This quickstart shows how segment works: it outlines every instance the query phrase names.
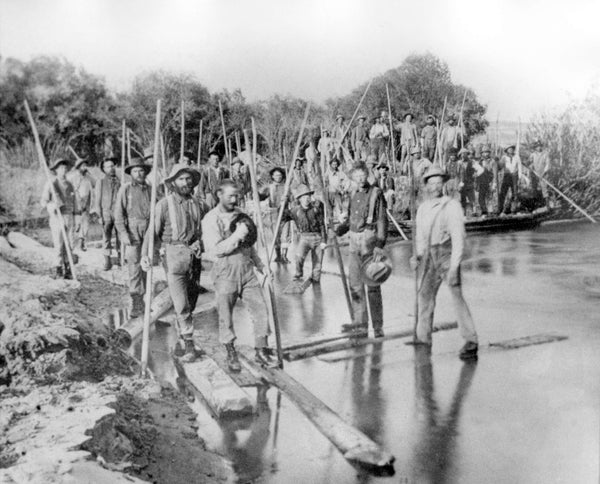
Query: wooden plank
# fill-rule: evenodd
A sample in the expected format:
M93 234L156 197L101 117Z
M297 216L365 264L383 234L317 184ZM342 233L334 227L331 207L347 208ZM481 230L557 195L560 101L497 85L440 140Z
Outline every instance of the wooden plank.
M387 332L384 337L378 338L350 338L345 340L326 342L322 344L313 345L309 347L290 351L284 351L285 360L292 361L308 358L322 354L335 352L381 342L388 340L412 336L414 331L410 329L408 330L402 330L391 332ZM450 323L443 323L433 328L433 332L455 329L459 326L455 321Z
M362 432L345 422L341 417L309 391L305 387L282 370L277 368L267 369L255 363L248 349L242 349L241 353L244 364L250 367L254 371L262 375L268 382L277 387L295 404L325 437L329 439L348 461L370 468L374 468L379 470L392 468L395 457L383 449Z
M238 416L251 414L255 411L252 402L248 394L238 386L228 374L211 358L207 356L198 359L191 363L183 363L178 358L174 358L179 371L184 375L189 382L202 396L217 418Z
M489 343L489 348L496 348L508 350L553 342L560 341L568 339L568 337L563 335L549 334L537 334L524 337L502 341Z

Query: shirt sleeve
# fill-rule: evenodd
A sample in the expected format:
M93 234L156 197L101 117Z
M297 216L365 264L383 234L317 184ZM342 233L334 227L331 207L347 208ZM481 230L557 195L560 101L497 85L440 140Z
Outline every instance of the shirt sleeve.
M386 211L386 204L385 200L381 191L380 191L376 201L376 211L377 215L376 232L376 238L375 247L383 248L385 244L387 239L388 225L388 219Z
M423 257L427 244L426 235L426 231L424 225L424 214L425 206L420 206L417 211L416 216L416 236L415 240L416 250L416 257Z
M451 237L452 247L450 265L451 268L457 268L460 264L464 257L465 239L465 232L462 208L459 202L455 200L451 200L446 207L447 225Z
M128 235L127 219L126 206L126 199L127 185L120 187L118 192L114 210L114 219L115 226L117 230L121 236Z

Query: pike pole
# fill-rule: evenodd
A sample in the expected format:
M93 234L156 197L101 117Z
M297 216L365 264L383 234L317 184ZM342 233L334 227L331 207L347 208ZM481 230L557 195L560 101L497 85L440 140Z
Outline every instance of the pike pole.
M154 250L155 214L155 209L157 194L157 162L160 151L160 130L161 108L161 100L158 100L156 110L153 162L153 176L151 194L150 217L148 229L149 237L148 242L148 256L150 260L150 267L146 276L146 292L141 354L141 376L144 377L147 371L149 347L150 317L152 300L153 268Z
M412 256L416 259L417 254L416 245L416 235L417 231L416 218L416 186L412 160L408 160L408 170L410 182L410 211L412 223L412 228L411 226L412 234L411 238L412 246ZM419 308L418 301L419 284L418 277L418 266L415 271L414 286L415 290L414 313L414 339L417 339L416 333L418 321L418 312Z
M125 185L125 172L126 156L127 138L126 140L127 133L126 122L124 118L122 121L122 129L121 152L121 186ZM121 267L125 267L125 244L121 241L120 254L120 259Z
M197 158L197 162L198 170L200 170L201 166L201 161L202 141L203 121L201 118L199 125L198 149Z
M181 102L181 122L180 145L180 160L183 158L185 149L185 103L183 99ZM165 172L165 176L167 175Z
M223 112L221 100L218 101L221 123L222 127L224 144L225 150L225 155L228 160L230 173L231 173L231 168L232 162L230 154L228 151L228 139L227 137L225 125Z
M391 111L391 104L389 92L389 87L386 82L386 90L388 109L389 128L390 132L391 150L391 158L390 160L392 165L393 173L396 174L395 144L394 141L393 125Z
M64 218L57 203L59 199L52 179L52 175L48 166L43 150L37 129L29 106L27 100L24 100L24 104L30 124L32 129L39 161L46 175L53 199L57 206L55 212L59 222L62 236L64 241L68 260L73 280L77 281L75 266L69 239L66 229Z
M256 155L257 135L253 117L251 118L253 138L253 145L250 144L248 133L244 129L244 137L246 148L250 155L249 162L254 206L257 214L257 220L259 235L262 240L267 260L264 269L266 273L267 280L265 285L269 314L272 322L275 335L276 345L276 354L279 368L283 368L283 355L280 330L272 279L272 273L268 259L268 254L264 226L260 210L260 202L255 161L256 163Z

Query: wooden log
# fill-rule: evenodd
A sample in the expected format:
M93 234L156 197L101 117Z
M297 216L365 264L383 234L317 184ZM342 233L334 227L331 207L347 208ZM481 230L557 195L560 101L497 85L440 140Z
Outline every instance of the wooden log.
M25 235L19 232L9 232L7 235L7 240L14 248L26 250L38 250L41 248L47 248L40 243L32 238Z
M362 432L348 424L336 413L301 384L290 376L280 369L267 369L254 362L249 349L243 349L241 353L244 363L270 383L280 389L333 445L337 448L348 461L370 468L383 469L392 469L395 457L383 449Z
M8 253L12 251L13 247L9 242L6 237L2 236L0 236L0 253L4 252Z
M308 358L322 354L345 350L376 343L388 340L406 337L413 336L415 330L398 330L400 331L388 332L385 336L378 338L355 338L347 337L346 340L338 341L329 341L322 344L313 345L307 348L302 348L290 351L284 350L284 356L286 360L291 361ZM456 329L458 326L456 322L444 323L434 327L433 332L438 331Z
M199 392L216 417L219 418L253 414L254 410L252 402L248 394L234 382L230 376L212 359L206 356L191 363L182 363L178 358L174 358L178 370L183 373L192 386Z

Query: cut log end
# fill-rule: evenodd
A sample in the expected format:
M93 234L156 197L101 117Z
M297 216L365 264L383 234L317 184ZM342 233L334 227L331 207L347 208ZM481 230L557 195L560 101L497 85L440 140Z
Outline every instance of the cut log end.
M382 469L385 468L393 468L393 463L396 461L394 456L378 448L366 448L362 446L359 446L347 451L344 456L348 461L356 463L362 466Z

